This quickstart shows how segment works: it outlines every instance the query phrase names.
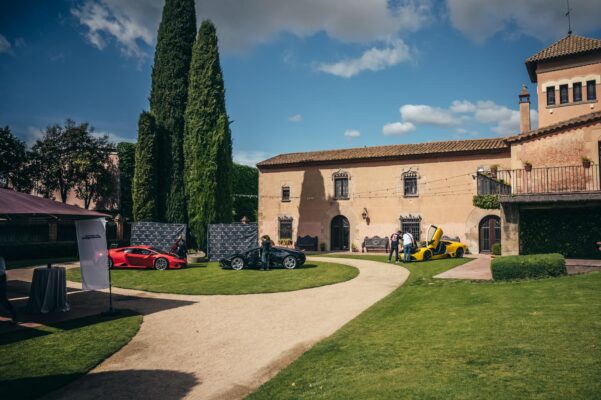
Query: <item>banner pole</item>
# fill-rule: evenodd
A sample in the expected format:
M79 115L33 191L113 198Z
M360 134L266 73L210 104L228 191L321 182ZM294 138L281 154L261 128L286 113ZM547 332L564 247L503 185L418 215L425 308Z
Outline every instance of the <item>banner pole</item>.
M110 314L114 313L113 305L112 300L112 274L110 266L110 263L108 268L109 276L109 312Z

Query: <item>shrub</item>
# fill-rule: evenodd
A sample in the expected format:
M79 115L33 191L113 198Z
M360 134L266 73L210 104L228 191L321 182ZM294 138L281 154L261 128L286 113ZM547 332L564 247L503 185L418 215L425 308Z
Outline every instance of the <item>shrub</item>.
M473 197L473 206L483 209L499 209L500 205L498 195L492 194L487 195L477 195Z
M499 257L492 260L492 274L494 280L510 280L534 278L553 277L567 274L564 257L560 254L553 253L551 254L525 255L517 256L509 256Z
M320 251L324 252L325 250L326 252L326 244L322 242L321 244L320 242Z
M493 255L497 255L498 256L502 254L502 250L501 243L494 243L491 248Z

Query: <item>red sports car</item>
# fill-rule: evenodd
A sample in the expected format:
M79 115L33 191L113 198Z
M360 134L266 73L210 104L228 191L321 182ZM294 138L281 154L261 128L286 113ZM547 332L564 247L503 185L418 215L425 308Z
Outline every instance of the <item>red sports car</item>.
M109 268L133 268L140 269L153 268L158 270L177 269L185 267L187 263L186 259L181 259L175 254L165 252L152 246L130 246L109 250Z

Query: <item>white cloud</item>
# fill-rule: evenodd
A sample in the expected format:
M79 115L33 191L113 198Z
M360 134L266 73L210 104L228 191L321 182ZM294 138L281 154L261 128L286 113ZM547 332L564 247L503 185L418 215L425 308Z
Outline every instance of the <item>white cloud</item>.
M236 151L233 156L234 162L238 164L246 165L255 167L258 162L268 159L272 156L268 153L257 151Z
M391 41L389 46L384 48L379 49L375 47L365 51L359 58L343 60L335 63L322 63L318 64L317 69L323 72L346 78L354 76L366 70L373 71L378 71L412 59L412 55L408 46L401 39L396 39Z
M566 15L566 1L532 0L525 1L521 0L447 0L448 12L452 25L476 42L482 42L498 32L511 31L510 36L528 35L543 40L556 39L567 34L568 27ZM597 0L580 0L572 3L572 26L576 28L576 33L583 34L597 30L601 13L601 2Z
M97 1L89 0L82 5L71 9L71 13L83 25L87 27L86 37L91 44L99 49L105 49L108 39L115 39L119 44L123 53L129 56L142 58L148 55L140 46L141 43L153 45L158 22L158 18L145 19L150 14L160 16L161 4L149 1L135 2L124 2L117 0L101 0Z
M45 131L39 128L31 126L27 126L27 131L25 134L25 138L24 138L28 146L32 146L37 140L41 139L44 135Z
M400 135L408 133L415 130L415 125L410 122L395 122L393 123L389 123L384 125L382 129L383 134L387 136Z
M92 132L93 137L97 137L108 136L109 141L115 144L117 144L122 142L126 142L135 143L137 138L133 138L121 136L110 132L103 131L101 132Z
M297 123L302 121L302 119L303 119L301 114L296 114L289 117L288 118L289 121L292 122Z
M323 32L334 39L349 43L367 43L394 36L403 31L417 31L432 20L432 0L305 0L301 1L295 0L196 0L197 20L209 18L217 25L221 49L228 51L241 51L271 40L282 33L289 33L301 38L307 37ZM140 44L154 44L164 2L156 0L123 1L119 0L88 0L83 5L72 8L71 12L87 30L86 35L91 43L101 49L105 47L109 38L115 39L127 54L138 56L145 53Z
M400 111L402 120L406 122L410 122L414 124L420 124L442 126L449 126L458 124L460 122L458 118L456 118L450 110L434 107L427 105L414 105L408 104L401 106Z
M0 35L0 54L5 53L9 54L13 54L13 52L11 44L7 38L1 34Z
M361 135L360 131L357 130L353 130L349 129L344 132L344 136L348 138L356 138L361 136Z
M451 129L461 135L477 136L482 125L488 126L489 130L500 135L509 135L519 133L520 125L520 115L518 111L496 103L490 100L472 102L467 100L454 100L448 108L443 108L426 105L414 105L408 104L400 107L401 121L384 125L382 132L386 135L404 134L415 130L418 125L433 125ZM538 114L536 110L531 110L531 124L534 129L538 126Z

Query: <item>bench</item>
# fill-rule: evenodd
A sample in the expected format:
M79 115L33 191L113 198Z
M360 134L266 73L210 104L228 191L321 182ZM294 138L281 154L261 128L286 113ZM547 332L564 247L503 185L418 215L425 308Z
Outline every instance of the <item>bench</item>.
M382 238L378 236L370 237L365 237L362 246L364 252L389 252L389 241L388 237Z
M296 247L298 249L308 251L317 251L318 249L318 237L316 236L314 237L308 235L301 237L297 238Z

